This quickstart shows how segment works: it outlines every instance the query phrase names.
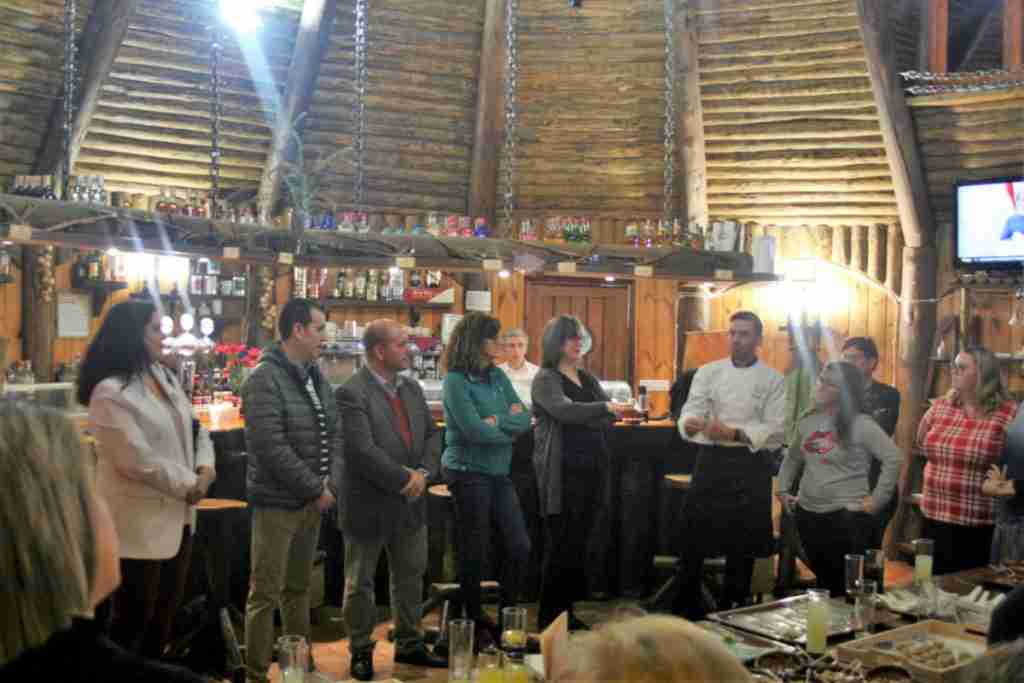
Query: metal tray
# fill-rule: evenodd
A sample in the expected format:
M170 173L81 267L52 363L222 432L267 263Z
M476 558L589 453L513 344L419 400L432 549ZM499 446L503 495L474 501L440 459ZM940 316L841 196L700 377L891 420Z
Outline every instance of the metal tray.
M795 647L754 634L711 621L698 621L696 625L722 639L725 647L744 663L748 663L767 653L774 652L794 652Z
M777 601L710 614L709 619L732 627L760 635L769 639L803 646L806 642L806 606L810 598L804 594ZM830 601L830 613L831 623L827 634L829 638L850 634L856 630L854 620L854 607L843 599L835 598ZM876 613L875 624L888 624L900 618L883 608L877 608Z

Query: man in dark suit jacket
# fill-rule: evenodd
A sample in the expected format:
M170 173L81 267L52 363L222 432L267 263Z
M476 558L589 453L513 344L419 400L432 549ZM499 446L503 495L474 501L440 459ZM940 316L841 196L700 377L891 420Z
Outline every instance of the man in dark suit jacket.
M863 372L865 379L865 395L868 412L890 437L894 435L898 421L901 397L899 391L894 387L875 381L872 376L878 364L879 354L875 342L869 337L851 337L845 341L842 351L843 360L856 366ZM869 537L872 541L871 548L881 548L885 530L898 505L898 490L886 507L877 513L877 525ZM876 459L872 458L869 471L869 485L873 491L881 471L881 463Z
M395 662L423 666L447 667L447 661L426 650L420 625L423 576L427 567L426 489L428 479L438 471L441 435L431 416L420 385L398 374L409 367L408 337L403 327L392 320L379 320L368 324L363 338L367 365L336 391L336 398L341 412L346 444L340 490L339 523L345 538L345 590L343 616L351 640L352 676L359 681L373 679L371 632L376 624L374 575L382 548L388 555L396 644Z

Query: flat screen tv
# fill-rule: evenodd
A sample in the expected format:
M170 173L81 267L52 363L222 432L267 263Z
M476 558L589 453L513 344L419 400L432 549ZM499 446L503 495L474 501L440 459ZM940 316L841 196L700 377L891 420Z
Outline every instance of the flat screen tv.
M975 270L1001 270L1020 269L1024 263L1024 176L1009 177L957 182L955 188L955 265L959 268Z

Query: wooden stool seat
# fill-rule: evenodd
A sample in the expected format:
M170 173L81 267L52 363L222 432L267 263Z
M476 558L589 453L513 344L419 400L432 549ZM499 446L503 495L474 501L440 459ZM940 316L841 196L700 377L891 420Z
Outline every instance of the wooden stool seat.
M248 503L246 501L230 499L205 498L197 502L196 509L202 511L215 511L239 509L244 509L248 507Z
M692 480L692 475L684 474L671 473L665 475L663 481L667 487L677 490L686 491L690 488Z
M428 487L428 493L431 495L443 498L450 498L452 494L449 489L447 484L436 484Z

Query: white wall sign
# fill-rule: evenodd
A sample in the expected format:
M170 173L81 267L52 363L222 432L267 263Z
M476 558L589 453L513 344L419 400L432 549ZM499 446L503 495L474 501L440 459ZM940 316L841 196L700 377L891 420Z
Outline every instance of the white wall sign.
M57 317L59 338L89 338L91 313L89 295L85 294L69 292L59 292L58 296Z

